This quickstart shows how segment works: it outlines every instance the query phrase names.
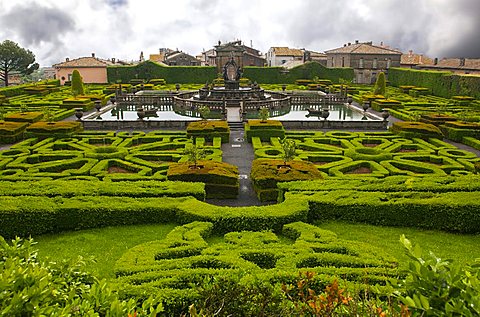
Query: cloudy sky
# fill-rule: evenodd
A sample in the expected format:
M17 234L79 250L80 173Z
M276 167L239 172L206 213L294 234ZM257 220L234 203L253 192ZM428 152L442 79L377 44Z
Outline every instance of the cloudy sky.
M480 0L178 0L174 1L154 0L0 0L0 41L10 39L33 52L41 66L49 66L65 59L88 56L94 51L97 57L106 58L116 57L125 60L138 60L141 50L147 57L162 47L177 48L194 55L210 48L220 40L224 42L239 39L263 52L267 51L271 46L287 46L322 51L339 47L348 42L361 41L372 41L377 44L381 42L404 51L412 50L433 57L480 57L480 42L478 37Z

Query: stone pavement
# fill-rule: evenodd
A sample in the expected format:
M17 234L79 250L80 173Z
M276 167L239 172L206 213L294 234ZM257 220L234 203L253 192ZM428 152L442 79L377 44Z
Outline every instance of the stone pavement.
M254 190L250 178L251 167L254 156L253 146L244 139L244 130L232 129L230 135L230 142L226 144L222 144L223 158L224 162L235 165L238 167L240 179L239 180L240 185L238 199L228 199L224 200L212 199L207 200L207 202L215 205L230 206L245 206L264 205L267 203L263 203L258 200Z

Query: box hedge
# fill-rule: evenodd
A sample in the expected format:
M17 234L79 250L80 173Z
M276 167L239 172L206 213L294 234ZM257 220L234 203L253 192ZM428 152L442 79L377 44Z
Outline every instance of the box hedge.
M270 138L275 137L282 139L285 137L285 130L282 125L280 121L274 120L268 120L264 121L258 120L248 120L248 122L245 126L245 133L248 142L251 142L252 137L256 137L260 138L264 142L270 141Z

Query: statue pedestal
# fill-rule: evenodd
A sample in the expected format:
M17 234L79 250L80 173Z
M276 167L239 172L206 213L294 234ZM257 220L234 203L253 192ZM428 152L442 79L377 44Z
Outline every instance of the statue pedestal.
M226 91L227 90L238 90L239 88L239 81L234 81L228 80L224 83Z

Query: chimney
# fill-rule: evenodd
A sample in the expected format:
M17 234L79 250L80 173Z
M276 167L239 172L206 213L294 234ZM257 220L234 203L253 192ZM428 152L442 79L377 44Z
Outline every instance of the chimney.
M352 45L350 44L352 43L348 42L348 46Z
M69 58L67 56L65 60L67 62L69 62Z
M381 40L380 45L382 48L384 44L383 45L383 41L382 42Z
M459 66L465 66L465 58L460 58L460 61Z
M408 55L410 58L413 54L413 50L409 50L409 53Z
M438 63L438 58L434 58L434 65L437 65Z
M111 58L111 61L114 65L116 63L116 59L115 58Z
M423 54L420 54L419 59L419 64L423 64L422 63Z
M359 40L355 40L355 44L359 44Z
M346 47L347 45L348 44L344 44L343 47Z
M91 55L94 59L95 57L95 53L92 53Z

